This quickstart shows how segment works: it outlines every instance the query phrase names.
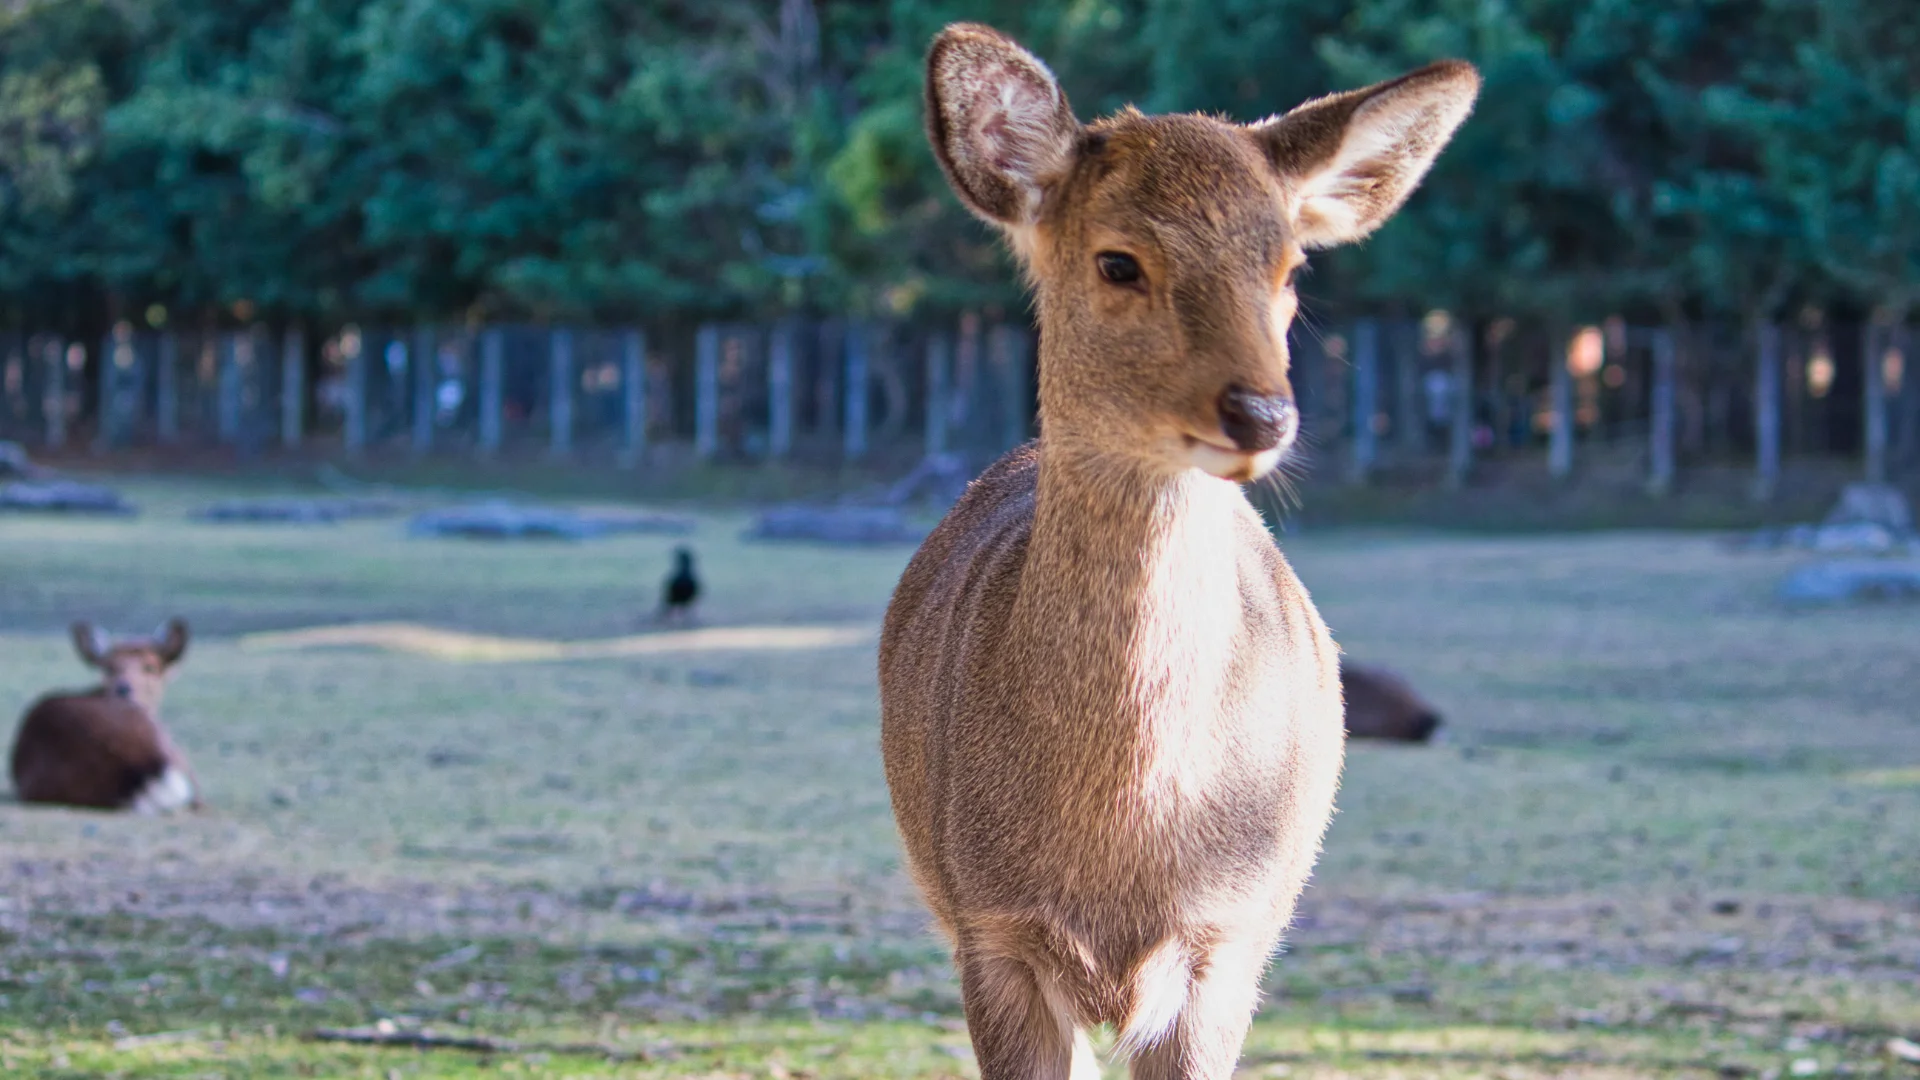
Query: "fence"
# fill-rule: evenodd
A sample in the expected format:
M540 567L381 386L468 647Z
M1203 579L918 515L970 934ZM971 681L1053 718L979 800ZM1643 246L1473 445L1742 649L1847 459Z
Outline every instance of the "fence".
M716 324L681 330L595 327L346 327L314 340L295 328L139 329L122 322L95 344L44 333L0 331L0 437L54 449L86 442L99 452L146 445L226 446L245 456L276 446L343 454L531 454L642 467L683 459L744 462L793 458L823 462L951 451L980 464L1034 430L1034 341L1029 328L964 316L949 324L790 320L770 325ZM1920 385L1904 371L1914 338L1908 327L1801 324L1740 333L1726 327L1633 328L1618 321L1556 333L1498 320L1470 326L1435 312L1420 320L1363 320L1295 337L1293 379L1309 434L1355 483L1410 466L1465 484L1478 460L1543 456L1551 474L1567 478L1591 449L1635 451L1650 491L1669 491L1683 466L1705 460L1750 460L1759 492L1770 491L1785 459L1857 454L1873 479L1920 467Z
M683 333L632 328L497 326L458 329L350 327L314 342L298 329L138 330L123 322L95 346L42 333L0 333L0 437L55 450L86 440L99 452L144 445L226 446L244 454L312 446L351 456L374 453L544 454L557 459L610 459L631 468L684 456L715 462L789 458L859 460L874 454L958 452L983 459L1028 438L1031 429L1033 340L1028 329L967 317L951 327L797 320L770 325L708 325Z

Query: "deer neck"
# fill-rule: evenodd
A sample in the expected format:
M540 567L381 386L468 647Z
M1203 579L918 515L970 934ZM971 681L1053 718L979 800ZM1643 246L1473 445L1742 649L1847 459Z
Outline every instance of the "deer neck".
M1176 473L1082 450L1072 437L1051 439L1042 433L1033 525L1014 615L1023 651L1048 666L1050 712L1077 724L1109 722L1134 729L1192 713L1198 703L1216 701L1241 628L1236 519L1247 507L1237 485L1189 469Z

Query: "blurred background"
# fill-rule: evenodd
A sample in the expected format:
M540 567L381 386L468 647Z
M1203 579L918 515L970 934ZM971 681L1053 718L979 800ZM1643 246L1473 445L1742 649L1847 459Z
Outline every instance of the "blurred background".
M994 22L1050 58L1084 117L1127 105L1255 118L1446 55L1472 59L1488 80L1478 111L1408 209L1367 245L1314 258L1295 350L1319 479L1506 487L1581 475L1591 488L1667 490L1691 477L1699 496L1833 490L1841 476L1909 477L1920 464L1920 381L1906 376L1920 247L1913 18L1900 0L1627 2L1358 2L726 3L239 2L211 8L129 0L9 1L0 19L0 434L32 446L269 454L555 455L671 471L693 461L905 462L925 448L989 456L1032 430L1029 314L1006 257L946 192L921 136L919 60L933 30L957 16Z
M955 18L991 22L1051 63L1083 119L1128 105L1255 119L1446 56L1473 60L1487 79L1478 107L1407 208L1366 244L1312 256L1292 345L1306 441L1286 483L1252 492L1351 661L1393 669L1442 723L1433 740L1355 739L1332 833L1247 1049L1244 1077L1591 1077L1920 1076L1920 543L1909 507L1920 481L1920 12L1911 0L894 0L0 0L0 711L89 683L67 627L85 619L129 643L176 615L193 627L160 713L206 795L201 813L146 817L0 801L0 1072L8 1076L319 1076L974 1077L951 969L901 868L878 757L873 647L884 605L919 536L992 456L1035 434L1035 330L1011 260L948 192L922 135L921 65L930 36Z

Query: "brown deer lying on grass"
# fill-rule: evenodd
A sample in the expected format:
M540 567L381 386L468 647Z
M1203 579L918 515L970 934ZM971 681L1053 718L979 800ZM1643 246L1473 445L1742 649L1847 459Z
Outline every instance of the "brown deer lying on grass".
M186 622L171 620L160 637L111 643L105 634L84 621L72 627L73 642L82 660L103 672L102 684L88 691L48 694L28 709L19 726L11 754L11 775L17 797L23 802L46 803L153 814L202 806L197 782L183 754L173 745L158 716L169 670L181 659L189 640Z
M927 119L933 149L960 200L1006 234L1038 293L1041 437L990 466L924 544L901 579L885 620L879 658L885 767L910 867L953 951L982 1080L1097 1077L1085 1030L1111 1023L1138 1079L1230 1077L1259 997L1258 982L1316 859L1341 770L1344 743L1337 652L1313 605L1239 487L1272 471L1297 434L1285 343L1303 251L1358 240L1398 209L1472 106L1480 80L1468 64L1443 62L1383 84L1319 99L1251 127L1195 115L1146 116L1131 110L1083 127L1043 62L988 27L962 24L940 33L928 56Z
M1440 713L1396 673L1383 668L1356 664L1342 657L1341 679L1345 708L1346 729L1348 737L1403 742L1427 742L1442 724Z

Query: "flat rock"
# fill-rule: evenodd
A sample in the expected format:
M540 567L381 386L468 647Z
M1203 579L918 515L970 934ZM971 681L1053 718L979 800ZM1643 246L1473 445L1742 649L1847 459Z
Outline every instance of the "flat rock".
M697 520L689 516L645 511L596 509L577 511L578 517L603 533L627 533L665 535L688 535L697 529Z
M964 457L952 452L927 456L905 476L879 491L841 501L843 506L862 505L873 506L904 507L916 501L944 509L950 507L963 495L974 474Z
M1920 536L1900 534L1877 522L1850 522L1833 524L1801 524L1784 527L1765 528L1737 539L1732 546L1742 550L1768 550L1791 549L1812 551L1829 554L1920 554Z
M908 522L898 509L887 507L822 507L788 506L764 511L745 535L745 539L769 541L804 541L849 545L918 544L927 532Z
M1823 526L1877 525L1896 537L1904 537L1914 532L1913 515L1905 495L1898 489L1886 484L1856 482L1846 486L1839 501L1822 522Z
M682 516L619 511L579 511L531 506L504 501L485 501L429 511L415 516L408 527L411 535L423 537L460 537L490 539L551 539L577 541L619 533L655 533L678 535L693 531L694 521Z
M350 519L392 516L401 512L405 506L397 500L370 498L314 498L269 498L224 500L192 511L189 517L199 521L221 523L261 523L328 524Z
M0 484L0 511L129 515L138 511L115 490L104 486L65 480L16 480Z
M46 471L31 462L23 446L15 442L0 440L0 479L25 479L38 478Z
M1779 583L1776 593L1781 600L1798 603L1841 603L1876 600L1920 599L1920 558L1896 558L1839 560L1809 564L1796 569Z
M1837 503L1821 522L1762 528L1735 541L1733 547L1748 550L1798 549L1830 554L1920 554L1920 533L1915 532L1912 511L1902 491L1889 485L1859 482L1847 485Z

